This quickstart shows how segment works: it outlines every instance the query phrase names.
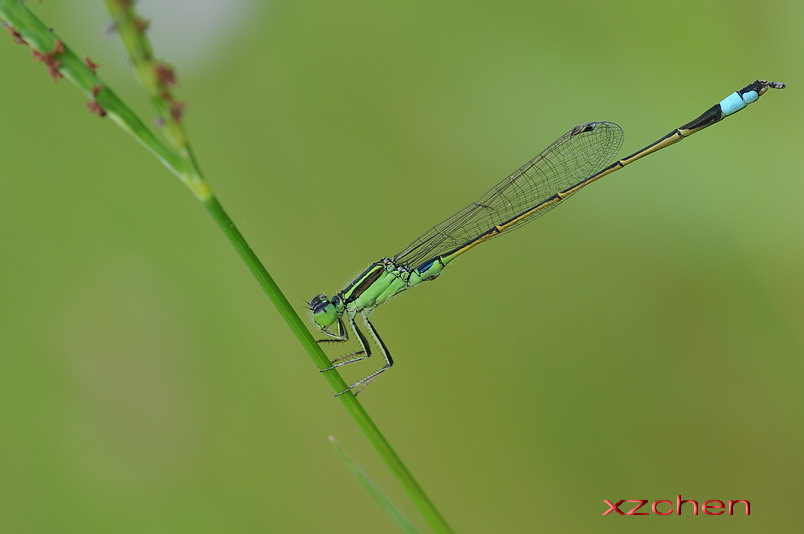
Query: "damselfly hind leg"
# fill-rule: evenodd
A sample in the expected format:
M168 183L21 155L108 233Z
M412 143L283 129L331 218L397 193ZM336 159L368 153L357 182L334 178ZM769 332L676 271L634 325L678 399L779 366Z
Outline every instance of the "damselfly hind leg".
M373 340L379 349L384 360L384 364L381 368L362 379L354 383L344 390L334 395L337 397L351 390L357 395L361 392L382 373L393 366L394 362L385 344L374 326L365 314L361 316ZM361 331L357 328L352 318L352 324L356 333L358 333L368 355L370 355L370 351Z

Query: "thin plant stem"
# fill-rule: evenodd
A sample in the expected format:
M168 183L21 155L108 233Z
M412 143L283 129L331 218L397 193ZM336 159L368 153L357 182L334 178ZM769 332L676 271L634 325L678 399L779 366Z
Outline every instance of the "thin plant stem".
M272 301L302 345L320 369L328 367L330 363L301 319L247 243L215 198L211 196L205 204L206 208L230 240L260 285ZM387 440L378 428L355 395L350 391L338 397L381 457L403 487L422 515L435 532L444 534L453 532L446 521L430 500ZM322 374L330 384L334 391L343 391L347 386L340 375L329 371Z

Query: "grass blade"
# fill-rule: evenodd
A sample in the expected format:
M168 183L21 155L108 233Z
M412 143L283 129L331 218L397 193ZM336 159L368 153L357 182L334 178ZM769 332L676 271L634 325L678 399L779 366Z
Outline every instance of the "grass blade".
M352 459L340 445L334 437L330 435L329 440L348 468L359 482L383 511L387 514L393 523L403 532L407 534L418 534L419 531L415 529L407 518L390 500L382 491Z

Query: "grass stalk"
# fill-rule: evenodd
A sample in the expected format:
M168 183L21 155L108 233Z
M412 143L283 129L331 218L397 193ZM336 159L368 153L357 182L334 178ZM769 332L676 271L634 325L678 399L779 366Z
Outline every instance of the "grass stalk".
M302 320L214 195L204 178L192 152L181 118L183 107L173 96L171 89L175 82L172 69L155 59L145 32L147 25L136 13L131 0L107 0L107 6L122 40L133 60L135 69L159 116L167 144L159 139L131 109L97 76L96 67L89 58L81 59L43 23L18 0L0 0L0 17L4 19L7 31L18 44L31 46L35 58L45 63L53 79L66 78L78 86L88 99L87 109L100 116L107 116L138 141L186 185L201 202L231 243L318 369L328 368L330 363ZM449 526L355 396L349 392L337 397L399 482L434 532L444 534L453 532ZM346 389L347 385L336 369L321 374L334 392Z

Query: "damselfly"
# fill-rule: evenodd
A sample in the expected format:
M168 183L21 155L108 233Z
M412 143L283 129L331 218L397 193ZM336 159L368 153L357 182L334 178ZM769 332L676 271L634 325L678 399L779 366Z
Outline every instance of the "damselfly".
M396 255L373 263L347 287L330 298L324 294L314 297L309 304L314 321L328 338L318 342L343 342L348 340L350 329L360 344L360 349L335 359L325 371L368 358L372 354L369 340L356 323L357 315L361 317L369 336L383 357L383 366L336 395L352 390L356 394L395 363L369 316L378 306L392 297L423 282L435 279L452 260L479 244L519 227L545 213L585 186L643 157L675 143L737 112L756 100L770 88L779 89L786 87L784 83L758 80L733 93L698 117L631 155L610 164L623 142L623 131L617 124L610 122L590 122L576 126L477 200L427 231Z

